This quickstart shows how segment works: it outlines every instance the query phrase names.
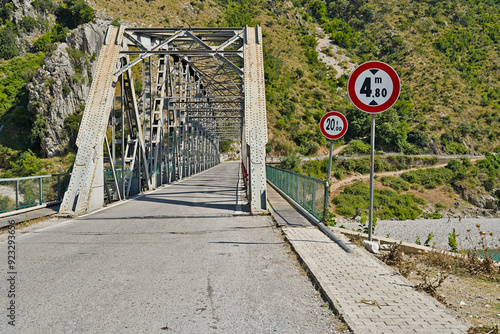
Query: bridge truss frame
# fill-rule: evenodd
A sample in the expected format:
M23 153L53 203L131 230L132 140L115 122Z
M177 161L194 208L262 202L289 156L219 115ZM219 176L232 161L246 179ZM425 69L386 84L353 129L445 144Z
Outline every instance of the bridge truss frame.
M89 95L77 140L78 151L71 181L59 211L80 215L104 206L104 202L124 199L146 190L150 190L198 173L219 163L219 144L221 140L235 140L240 142L243 167L247 175L246 186L251 211L257 213L266 210L265 146L267 142L267 129L261 28L118 28L111 26L107 30L106 41L98 60L98 69Z

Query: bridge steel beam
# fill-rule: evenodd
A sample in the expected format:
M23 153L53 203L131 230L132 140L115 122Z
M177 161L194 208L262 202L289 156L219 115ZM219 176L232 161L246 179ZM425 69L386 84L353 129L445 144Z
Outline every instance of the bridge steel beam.
M77 142L78 152L69 189L64 198L60 211L78 215L100 208L104 203L127 198L145 190L150 190L195 174L220 163L219 145L222 140L240 141L243 163L249 174L249 181L246 186L252 212L258 213L266 209L265 172L265 146L267 138L264 79L262 53L262 36L260 27L251 28L119 28L109 26L106 43L99 56L97 71L84 112Z
M247 188L247 193L249 198L251 211L257 213L267 210L266 180L265 159L265 146L267 143L267 125L265 91L262 38L262 33L260 27L253 28L245 27L244 32L245 39L244 48L244 78L245 100L244 104L245 108L243 142L244 153L243 160L249 175L249 180Z

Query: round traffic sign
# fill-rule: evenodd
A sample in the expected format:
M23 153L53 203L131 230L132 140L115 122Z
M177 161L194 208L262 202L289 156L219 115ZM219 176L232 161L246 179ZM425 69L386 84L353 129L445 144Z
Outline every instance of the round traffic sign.
M354 70L349 79L348 84L348 94L351 101L357 108L365 112L374 114L385 111L395 104L398 98L400 93L401 86L399 78L395 70L390 66L382 62L376 61L371 61L362 64Z
M338 112L334 111L326 113L321 119L320 122L320 129L323 135L328 139L332 140L341 138L346 132L348 127L348 122L344 115Z

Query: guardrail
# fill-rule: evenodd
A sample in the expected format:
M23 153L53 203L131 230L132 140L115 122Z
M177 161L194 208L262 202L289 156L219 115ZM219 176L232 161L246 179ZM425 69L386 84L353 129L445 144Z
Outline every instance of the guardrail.
M323 220L325 200L325 181L323 180L282 169L266 165L266 171L267 179L274 185L282 191L315 217L321 221Z
M71 173L57 174L34 176L14 178L0 178L0 213L31 207L44 204L54 204L61 201L69 183Z

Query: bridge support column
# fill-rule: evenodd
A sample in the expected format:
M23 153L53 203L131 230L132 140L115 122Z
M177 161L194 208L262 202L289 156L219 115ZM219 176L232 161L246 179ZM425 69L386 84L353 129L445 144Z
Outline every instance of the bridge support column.
M244 151L243 160L250 178L246 188L250 203L250 208L252 213L259 213L267 210L266 178L265 165L265 146L267 142L267 127L264 72L262 45L262 33L260 27L251 28L246 26L244 30L245 35L244 52L244 70L245 74L244 79L245 111L243 141Z

